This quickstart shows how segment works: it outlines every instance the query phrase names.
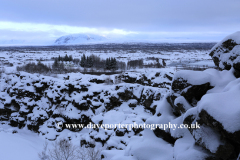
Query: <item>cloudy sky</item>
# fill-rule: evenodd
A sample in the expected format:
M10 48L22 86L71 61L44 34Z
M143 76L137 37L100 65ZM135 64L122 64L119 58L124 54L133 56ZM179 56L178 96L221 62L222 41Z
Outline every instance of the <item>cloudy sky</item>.
M70 34L87 33L102 35L109 37L129 37L139 39L148 39L163 41L215 41L219 41L227 35L240 30L240 0L0 0L0 43L11 41L19 42L28 41L34 41L37 43L41 43L45 42L50 43L54 41L58 37Z

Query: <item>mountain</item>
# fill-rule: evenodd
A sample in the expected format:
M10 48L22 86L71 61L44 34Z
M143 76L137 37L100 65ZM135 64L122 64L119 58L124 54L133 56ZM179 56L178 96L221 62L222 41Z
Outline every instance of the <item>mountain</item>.
M56 45L59 45L74 44L91 43L97 43L106 41L107 39L106 37L92 34L71 34L73 35L69 35L63 36L57 39L55 42Z
M202 42L214 42L214 40L208 40L204 37L199 36L195 37L194 36L186 37L179 36L175 35L163 35L157 34L137 33L130 33L132 34L120 35L121 34L108 35L107 37L93 34L75 34L63 36L57 39L54 43L56 45L71 45L80 44L99 43L166 43L164 42L173 43L183 43Z

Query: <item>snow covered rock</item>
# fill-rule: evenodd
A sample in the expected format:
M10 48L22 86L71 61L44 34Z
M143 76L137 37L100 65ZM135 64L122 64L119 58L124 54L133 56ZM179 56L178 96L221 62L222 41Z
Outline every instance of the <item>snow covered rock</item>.
M209 69L204 71L180 71L176 73L173 79L171 92L166 97L166 99L169 104L175 117L169 122L180 125L185 124L189 126L184 129L178 128L174 129L170 129L170 137L167 130L160 130L158 129L154 130L155 135L169 143L172 143L174 148L174 159L215 159L219 160L236 159L239 152L239 116L239 99L240 95L239 86L239 80L234 77L234 70L226 71L218 71L213 69ZM171 116L171 112L168 111L168 115L161 111L157 119L155 117L155 123L169 123L164 121L161 119ZM184 150L180 146L184 145L189 146ZM196 123L199 124L200 128L196 127ZM165 104L165 109L169 106ZM156 110L156 114L158 111L160 106Z
M212 154L207 151L202 147L197 145L195 145L195 141L193 137L189 134L185 135L185 136L178 139L177 140L174 145L174 151L173 156L174 160L220 160L217 158Z
M196 143L206 149L216 157L220 159L229 159L237 157L239 151L240 139L239 140L240 133L239 106L240 102L239 99L240 95L239 86L239 79L233 78L232 70L228 71L217 71L220 73L213 72L213 70L207 70L206 73L211 73L210 79L209 83L214 87L201 97L196 106L187 110L184 114L183 123L189 126L196 124L196 121L200 126L200 128L188 128ZM226 76L220 79L216 78L219 73Z
M199 103L197 107L198 111L199 122L203 123L217 131L221 134L221 136L226 138L233 144L237 143L239 146L240 142L240 121L239 116L240 108L239 106L240 102L239 98L240 94L239 87L240 87L240 83L239 79L236 79L228 84L223 90L222 92L218 93L206 94Z
M233 67L235 70L236 71L235 74L236 77L240 77L240 31L238 31L226 37L220 42L213 47L210 53L210 55L212 58L216 66L220 68L221 69L229 70Z
M24 72L20 72L2 76L2 86L0 94L0 120L5 122L9 126L14 127L18 127L18 130L24 129L32 131L48 140L53 141L61 137L66 137L70 139L78 138L82 146L91 147L95 147L91 144L94 140L97 146L103 147L109 150L122 150L126 148L132 136L143 137L144 128L120 128L116 129L112 128L86 128L74 127L78 124L84 124L85 127L90 123L94 125L109 124L134 124L132 123L144 124L147 118L153 115L156 111L156 107L159 100L162 99L163 95L170 91L166 88L155 87L141 81L142 84L136 83L129 83L119 82L108 85L103 81L110 76L103 75L97 76L78 73L72 73L62 75L58 75L54 77L35 74L31 74ZM170 83L168 78L163 76L167 73L171 75L168 71L159 74L157 78L154 72L147 78L150 82L149 84L165 82ZM141 73L136 73L130 72L128 77L137 77L138 80L145 76ZM68 127L63 124L61 128L57 127L57 123L66 124L74 124ZM114 75L110 78L114 78L121 75Z
M211 75L203 71L178 71L174 76L174 78L172 84L171 93L167 98L167 99L169 103L172 107L173 108L173 112L176 116L180 116L181 114L186 112L189 108L196 106L197 103L207 91L213 88L210 83L211 81Z
M171 85L171 83L173 75L174 74L170 73L172 72L163 74L163 75L158 72L153 76L150 77L150 76L143 74L132 74L129 72L127 72L123 74L118 77L121 78L123 82L135 84L140 84L146 86L151 86L161 88L165 88L170 89Z
M216 157L220 159L224 159L224 160L228 159L235 154L235 150L233 145L223 136L221 132L220 132L210 125L211 126L207 126L212 122L208 120L208 121L203 122L201 113L198 115L192 115L187 113L188 116L185 118L183 123L188 125L189 126L195 125L197 121L198 125L199 123L200 128L189 128L189 130L192 135L194 139L196 144L203 147L204 148L214 155ZM214 123L215 125L218 123Z

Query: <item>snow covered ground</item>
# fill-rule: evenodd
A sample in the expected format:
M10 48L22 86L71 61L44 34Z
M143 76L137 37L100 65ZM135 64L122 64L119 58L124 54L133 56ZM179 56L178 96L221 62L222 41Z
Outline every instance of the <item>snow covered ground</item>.
M171 66L175 66L181 64L191 65L195 66L197 65L201 66L204 65L213 66L213 63L208 53L209 49L214 45L210 43L208 44L193 45L193 47L191 43L186 46L186 44L179 45L173 44L171 47L171 44L156 44L152 46L148 44L139 44L141 45L133 44L127 44L115 49L117 46L117 44L111 44L101 47L101 45L97 46L93 45L89 45L77 47L68 47L68 49L63 46L58 48L58 47L22 47L11 48L6 47L0 48L0 65L4 65L6 72L11 72L15 70L17 66L21 66L30 62L36 62L39 60L46 65L50 65L54 62L52 58L60 56L71 55L75 58L79 58L79 60L84 53L88 57L93 54L103 59L110 57L114 57L118 60L126 63L131 60L143 59L145 64L157 62L151 58L160 59L165 59L166 64Z
M198 155L201 149L194 147L189 147L193 144L194 140L190 138L185 142L185 149L180 146L173 146L162 139L155 136L152 130L148 129L141 130L111 129L83 129L79 131L72 131L65 129L61 131L57 130L56 125L58 121L80 120L83 115L84 119L90 121L96 124L100 123L107 124L131 124L135 122L141 124L162 123L174 120L174 116L167 107L168 105L164 97L169 94L174 73L176 72L173 64L186 63L190 65L207 65L212 66L207 50L172 50L168 51L154 50L152 51L135 49L134 51L119 49L115 50L111 49L97 50L86 49L72 50L45 50L14 49L6 50L2 49L0 53L0 60L5 71L2 75L0 83L0 146L0 159L5 160L35 160L39 159L38 155L43 149L43 144L47 141L52 145L56 139L65 138L70 138L75 145L79 146L81 142L88 144L92 140L96 140L96 148L103 150L102 154L106 160L114 160L127 159L131 160L140 159L147 159L158 160L160 156L163 160L173 159L173 151L177 150L174 154L184 159L184 155L179 154L187 149ZM144 59L144 63L152 63L152 57L166 60L167 68L154 68L132 69L123 73L109 76L105 75L97 76L78 73L72 73L46 76L37 74L32 74L24 72L16 72L16 67L31 62L37 62L40 58L44 64L53 64L52 57L64 56L65 54L74 56L72 58L79 58L84 54L89 55L93 54L105 59L109 57L116 57L119 61L128 62L129 60ZM113 84L109 84L103 83L107 79L113 80ZM183 139L187 137L189 133L183 133L187 135L176 142L182 144ZM120 77L121 81L117 82L115 77ZM102 83L96 83L95 79L103 81ZM158 119L157 112L163 115Z
M5 125L1 125L0 132L0 142L1 140L0 149L1 159L4 160L38 160L38 152L42 150L42 147L44 143L44 139L36 134L35 134L30 131L26 129L20 129ZM13 134L13 131L17 131L18 132Z

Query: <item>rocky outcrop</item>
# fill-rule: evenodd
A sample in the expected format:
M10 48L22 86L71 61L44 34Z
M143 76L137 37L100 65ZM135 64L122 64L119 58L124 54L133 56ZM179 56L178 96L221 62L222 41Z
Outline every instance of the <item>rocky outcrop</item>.
M83 81L83 77L76 79L69 75L61 78L56 78L45 76L38 76L22 72L15 74L8 74L9 78L5 80L6 85L1 89L0 106L0 120L13 127L18 127L19 129L26 128L42 136L51 141L56 140L59 135L66 132L81 132L83 128L79 127L79 124L84 124L84 127L89 124L98 125L105 123L118 123L125 120L120 118L120 122L109 122L104 121L104 114L113 111L118 111L121 107L122 113L133 114L126 119L136 120L139 123L144 123L147 117L153 115L156 111L156 102L160 100L163 97L161 93L166 92L166 88L161 88L138 84L121 83L108 85L103 81L104 77L102 76L90 78L86 81ZM126 128L122 129L108 128L96 128L89 128L88 131L82 139L82 143L91 147L91 141L99 142L105 147L109 149L125 149L129 140L133 135L142 137L144 129L142 128ZM138 114L144 115L141 119L130 118L139 115ZM118 115L114 112L114 116L118 117ZM110 113L107 118L112 116ZM59 126L58 128L59 123L64 124ZM161 78L161 74L157 75ZM166 77L165 81L169 81ZM65 124L72 124L67 126Z
M227 76L224 83L222 84L220 79L215 78L219 71L208 71L198 72L199 77L201 81L194 79L194 74L197 72L185 71L181 71L176 75L172 84L172 90L170 95L166 98L172 109L174 115L180 118L183 117L182 123L187 125L186 130L187 128L194 139L196 145L201 147L209 153L211 159L228 160L237 158L240 151L240 145L239 140L240 132L239 125L234 123L237 120L235 112L238 112L239 104L238 98L240 94L238 90L234 89L240 84L235 78L229 78L234 75L231 71L225 72L221 72L221 77ZM180 129L176 131L172 131L172 134L177 132L181 133ZM213 88L210 95L206 93ZM231 123L233 123L237 126L232 127ZM226 89L218 90L222 87ZM160 135L162 138L165 133Z
M211 56L215 64L219 69L224 70L229 70L232 68L236 69L235 70L235 75L236 77L240 77L240 32L236 32L224 38L223 40L213 47L209 55Z
M153 131L156 136L172 144L176 149L180 142L185 145L193 138L195 148L200 147L198 149L203 157L202 159L209 159L224 160L237 159L240 149L240 128L237 114L239 110L239 98L240 93L237 89L239 86L239 82L233 75L239 69L232 62L232 66L223 65L223 69L230 70L233 66L235 72L229 71L223 71L209 70L198 72L200 71L180 71L176 73L173 79L171 93L165 98L172 110L172 113L177 117L171 121L176 123L185 125L188 131L182 131L182 129L170 130L172 131L156 129ZM222 51L222 54L228 54L228 53L236 50L239 44L237 41L227 40L225 43L225 41L211 52L212 57L217 55L213 54L218 51ZM214 62L220 66L222 62L220 58ZM190 155L193 151L189 149L183 152ZM161 113L156 116L160 118L167 115L160 112ZM185 139L190 132L191 136ZM176 160L178 157L176 152ZM222 49L218 48L222 46Z

